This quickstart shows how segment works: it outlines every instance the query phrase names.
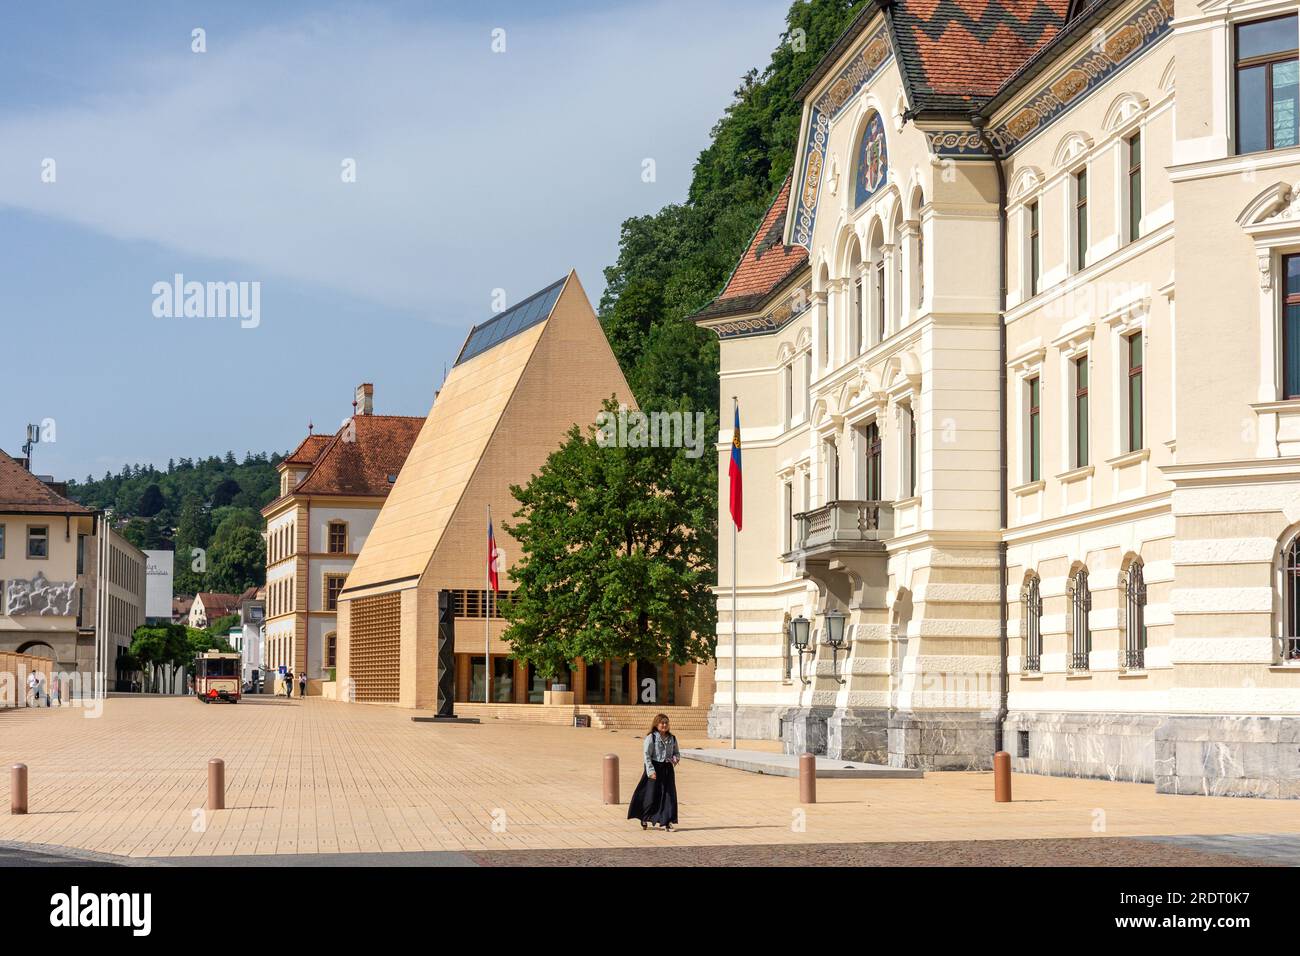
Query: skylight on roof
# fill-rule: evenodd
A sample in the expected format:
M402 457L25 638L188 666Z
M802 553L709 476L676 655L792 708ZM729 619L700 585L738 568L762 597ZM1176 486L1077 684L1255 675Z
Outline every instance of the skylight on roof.
M549 316L566 281L562 278L484 323L472 329L455 363L458 365L483 353L523 331L545 320Z

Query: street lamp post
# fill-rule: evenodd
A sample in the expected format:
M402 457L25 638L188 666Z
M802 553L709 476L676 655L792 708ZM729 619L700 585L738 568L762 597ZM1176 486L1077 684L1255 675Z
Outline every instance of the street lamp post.
M789 620L789 641L795 648L799 656L799 673L801 682L806 686L812 682L804 676L803 658L806 653L814 653L808 650L810 621L802 615Z
M840 677L837 670L837 657L839 649L843 646L846 617L843 612L836 610L828 610L823 616L826 636L825 641L830 647L832 651L832 675L836 682L842 685L846 682L844 678Z

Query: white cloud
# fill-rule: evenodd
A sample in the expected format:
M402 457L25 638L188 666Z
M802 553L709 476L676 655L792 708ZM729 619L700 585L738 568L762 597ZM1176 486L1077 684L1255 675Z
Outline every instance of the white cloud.
M0 203L63 219L115 238L151 241L184 254L231 260L229 274L190 279L302 279L393 307L437 312L436 304L473 301L486 311L491 289L503 285L512 299L577 264L593 294L602 285L598 269L612 261L620 220L683 198L695 157L745 69L764 63L782 28L785 0L706 3L666 2L551 20L504 20L508 52L491 53L489 28L454 21L407 22L371 13L321 15L232 37L209 32L207 54L180 53L108 69L103 92L92 101L44 112L0 117ZM57 161L57 183L40 183L40 163L47 156ZM656 158L659 183L641 183L641 161ZM356 159L358 183L340 182L343 159Z

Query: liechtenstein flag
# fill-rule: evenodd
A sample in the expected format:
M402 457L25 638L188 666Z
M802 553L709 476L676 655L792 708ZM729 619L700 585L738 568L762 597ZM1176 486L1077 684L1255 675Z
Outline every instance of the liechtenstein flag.
M730 490L730 512L737 530L742 530L743 497L740 426L738 404L735 408L735 416L731 456L729 468Z
M489 518L488 541L488 578L492 591L499 591L498 564L498 551L495 542L492 523Z

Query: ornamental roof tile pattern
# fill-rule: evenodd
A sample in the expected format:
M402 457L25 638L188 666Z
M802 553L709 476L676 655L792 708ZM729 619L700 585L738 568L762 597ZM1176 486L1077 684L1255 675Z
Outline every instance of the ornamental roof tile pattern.
M1063 30L1069 14L1070 0L901 0L891 8L895 42L905 73L913 109L972 110L993 97L1005 81Z
M0 511L8 513L91 515L94 511L60 495L25 468L22 464L0 451Z
M387 497L424 421L424 417L371 415L357 414L334 435L312 435L299 448L316 439L315 448L308 447L304 455L314 453L312 469L288 494L277 501L295 494Z

